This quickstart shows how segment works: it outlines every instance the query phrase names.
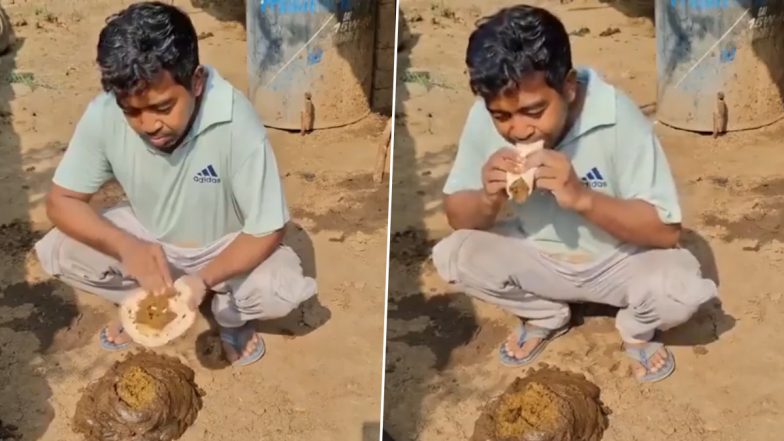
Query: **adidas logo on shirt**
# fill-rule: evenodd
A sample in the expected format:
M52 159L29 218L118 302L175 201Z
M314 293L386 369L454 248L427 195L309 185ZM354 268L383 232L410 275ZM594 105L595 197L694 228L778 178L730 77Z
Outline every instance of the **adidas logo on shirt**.
M209 165L201 171L196 174L193 178L194 181L200 183L220 183L221 181L217 173L212 165Z
M603 188L607 187L607 183L597 167L593 167L585 176L581 178L581 179L585 185L591 188Z

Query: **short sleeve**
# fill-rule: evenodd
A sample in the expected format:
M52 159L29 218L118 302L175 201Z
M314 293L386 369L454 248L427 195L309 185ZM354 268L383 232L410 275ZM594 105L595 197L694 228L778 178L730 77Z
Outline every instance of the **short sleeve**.
M112 168L105 151L107 143L104 128L104 108L105 97L99 97L92 101L77 124L73 135L61 161L54 174L53 181L56 185L75 192L87 194L92 194L96 192L113 177Z
M270 234L284 227L290 217L274 153L268 138L265 135L253 142L260 143L257 147L250 149L251 153L239 162L232 178L232 187L235 199L244 219L243 233L253 236L262 236Z
M482 100L477 100L469 113L458 144L456 157L443 189L444 193L448 195L462 191L483 189L481 170L486 160L486 145L488 141L486 129L488 122L492 125L492 121L489 121L487 111Z
M682 222L682 214L678 198L676 186L665 154L658 139L651 129L647 129L644 135L638 137L639 141L632 144L624 144L620 139L618 144L619 148L615 162L619 172L619 196L624 199L640 199L652 204L657 210L660 220L666 224L676 224Z

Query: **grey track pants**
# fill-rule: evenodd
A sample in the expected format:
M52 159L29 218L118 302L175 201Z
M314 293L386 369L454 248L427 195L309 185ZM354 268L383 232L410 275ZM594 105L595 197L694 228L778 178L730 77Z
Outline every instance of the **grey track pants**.
M286 316L303 302L316 294L317 287L314 279L303 275L300 259L290 247L282 246L248 275L230 280L214 288L216 292L212 302L212 310L218 323L225 327L237 327L249 320L259 319L266 320ZM124 273L120 262L69 237L57 229L53 229L35 245L35 250L43 268L47 273L78 289L100 296L115 303L120 303L126 294L138 288L137 284ZM229 235L206 247L197 249L183 248L156 241L135 217L130 207L122 205L106 211L103 215L118 227L146 241L160 243L167 257L174 276L197 271L213 259L235 238L237 234Z
M498 306L536 326L548 329L557 329L568 323L570 316L569 303L590 302L610 305L621 308L616 318L616 326L624 340L650 340L656 330L665 330L686 322L703 303L717 297L717 288L714 282L702 277L698 261L689 251L682 249L619 251L599 261L580 264L565 263L539 251L533 244L519 233L505 229L494 232L459 230L438 243L433 250L433 259L439 275L448 282L457 285L471 296Z

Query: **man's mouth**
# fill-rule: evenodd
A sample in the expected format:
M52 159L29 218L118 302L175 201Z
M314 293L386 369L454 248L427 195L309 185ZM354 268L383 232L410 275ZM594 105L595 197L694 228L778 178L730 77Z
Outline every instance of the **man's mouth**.
M152 145L158 148L166 147L171 141L171 137L164 135L158 135L156 136L148 136L147 139Z

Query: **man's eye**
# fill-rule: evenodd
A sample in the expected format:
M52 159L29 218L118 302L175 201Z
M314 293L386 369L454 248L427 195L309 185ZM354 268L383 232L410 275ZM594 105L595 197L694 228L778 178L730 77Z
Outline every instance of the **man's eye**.
M493 114L493 118L498 121L500 122L504 122L510 119L511 117L511 115L506 113L501 114L497 113L495 114Z
M530 118L537 119L541 118L545 111L545 109L535 109L537 110L529 111L525 112L525 116Z
M167 107L159 108L155 109L155 112L158 113L162 114L166 114L170 113L173 108L173 106L165 106Z

